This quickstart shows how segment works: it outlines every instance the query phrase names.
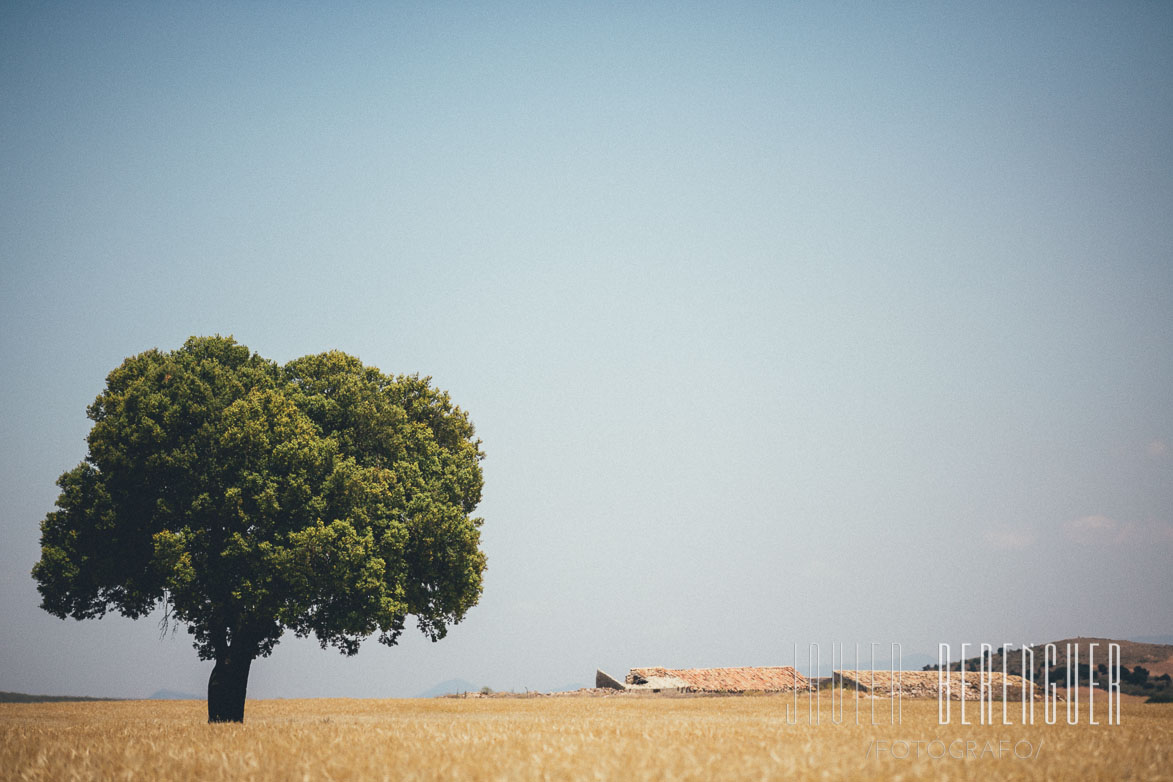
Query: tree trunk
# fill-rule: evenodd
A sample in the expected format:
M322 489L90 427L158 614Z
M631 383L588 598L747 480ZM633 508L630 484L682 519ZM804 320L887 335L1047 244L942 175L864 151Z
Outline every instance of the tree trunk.
M246 692L252 657L230 651L227 655L217 658L208 683L208 719L209 723L222 722L243 722Z

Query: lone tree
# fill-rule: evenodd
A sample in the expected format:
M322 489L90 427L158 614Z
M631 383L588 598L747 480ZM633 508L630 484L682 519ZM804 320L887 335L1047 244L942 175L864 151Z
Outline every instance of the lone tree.
M436 642L479 600L486 560L478 545L481 520L470 516L482 496L481 447L466 414L419 376L388 376L339 351L307 356L280 366L226 337L192 338L172 353L152 350L130 358L108 375L106 388L86 411L93 422L85 461L59 478L60 497L41 525L42 556L32 571L46 611L58 617L95 618L113 610L136 619L163 605L165 621L186 624L201 659L216 661L208 683L208 721L242 721L251 661L269 655L286 629L353 656L364 638L377 632L379 642L394 646L411 614L424 634Z

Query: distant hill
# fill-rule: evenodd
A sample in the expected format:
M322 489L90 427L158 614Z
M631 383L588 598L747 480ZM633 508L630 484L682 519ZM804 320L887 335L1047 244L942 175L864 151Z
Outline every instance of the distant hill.
M899 668L908 671L922 670L925 665L935 663L937 659L935 656L921 652L909 652L900 654L899 661ZM891 670L897 662L886 653L882 656L877 654L875 662L875 669ZM859 659L861 665L866 664L870 669L871 665L870 649L861 648ZM849 663L854 664L855 657L853 649L843 654L841 667L848 667ZM821 667L826 670L827 664ZM827 675L821 671L819 675Z
M81 696L64 696L31 694L11 692L0 692L0 703L34 703L57 702L75 702L96 701L100 702L124 700L129 700L124 698ZM148 696L148 700L204 700L206 696L164 689L161 689Z
M1120 691L1126 694L1167 699L1173 696L1173 645L1102 638L1078 637L1051 642L1057 654L1049 666L1045 666L1046 642L1027 647L1033 652L1033 672L1036 685L1044 681L1044 667L1048 668L1051 681L1063 687L1069 663L1067 656L1068 645L1078 649L1071 662L1078 664L1078 675L1081 682L1086 683L1090 677L1095 679L1099 688L1108 685L1108 644L1119 645L1121 671ZM1006 673L1022 675L1022 653L1020 648L1011 648L1005 659ZM1000 649L995 648L990 659L991 668L997 672L1003 671L1003 657ZM980 671L982 659L980 655L964 660L964 666L967 671ZM1094 663L1095 669L1090 669L1088 656L1091 644L1096 644ZM938 670L937 664L925 665L924 670Z
M464 679L454 678L438 683L415 697L421 698L432 698L444 695L479 691L481 688Z
M114 698L83 696L64 696L42 695L0 691L0 703L30 703L63 702L107 701L122 700Z
M1131 668L1140 665L1149 666L1166 664L1173 656L1173 645L1102 638L1090 638L1076 637L1052 642L1056 648L1058 665L1063 666L1067 664L1066 651L1067 645L1078 646L1080 665L1087 665L1087 653L1092 643L1098 644L1096 651L1096 665L1107 662L1108 644L1118 644L1120 648L1120 661L1122 666ZM1036 666L1041 667L1046 643L1031 646L1034 653ZM1013 665L1015 658L1021 659L1021 654L1012 649L1008 662ZM994 660L1000 660L1000 655L994 654Z
M149 700L205 700L206 696L164 689L159 689L148 697Z
M1033 651L1035 668L1040 669L1043 664L1043 656L1048 643L1056 647L1056 666L1066 666L1066 645L1078 646L1080 665L1086 665L1088 652L1092 643L1097 644L1095 661L1097 665L1107 662L1108 644L1117 644L1120 649L1120 664L1130 668L1138 665L1163 667L1173 656L1173 645L1156 643L1092 637L1077 637L1064 639L1046 643L1037 643L1027 647ZM1007 672L1020 673L1021 661L1020 647L1012 647L1007 660ZM967 669L977 670L981 658L979 654L965 660ZM992 656L996 670L1001 670L1002 655L996 646ZM925 670L935 670L937 666L934 660Z
M554 692L571 692L585 688L593 687L593 682L589 684L586 684L579 682L566 684L549 691Z

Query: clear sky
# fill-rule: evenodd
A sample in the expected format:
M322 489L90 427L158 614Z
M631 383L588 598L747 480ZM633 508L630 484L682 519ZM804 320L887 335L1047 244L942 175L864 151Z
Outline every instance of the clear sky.
M0 7L0 691L143 696L161 687L202 693L209 672L182 634L161 638L157 620L60 621L41 611L29 571L39 555L38 524L56 500L55 478L84 458L88 405L123 358L152 347L175 349L190 335L225 333L278 362L337 347L386 372L428 374L470 413L486 450L483 543L489 562L482 602L438 645L415 633L391 650L370 641L354 659L290 637L251 670L250 696L410 696L453 676L500 689L590 684L595 668L790 664L792 643L900 641L907 652L935 652L937 642L1047 641L1078 634L1120 637L1173 633L1173 5L1166 3L576 3L570 4L6 3Z

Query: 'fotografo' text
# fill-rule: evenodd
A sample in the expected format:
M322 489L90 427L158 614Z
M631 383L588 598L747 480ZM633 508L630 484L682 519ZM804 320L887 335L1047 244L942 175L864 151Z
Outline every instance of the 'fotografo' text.
M1028 740L977 741L957 738L951 741L938 739L932 740L872 740L868 745L864 759L892 758L896 760L926 758L935 760L948 759L958 760L1005 759L1037 759L1044 743L1040 739L1037 745Z

